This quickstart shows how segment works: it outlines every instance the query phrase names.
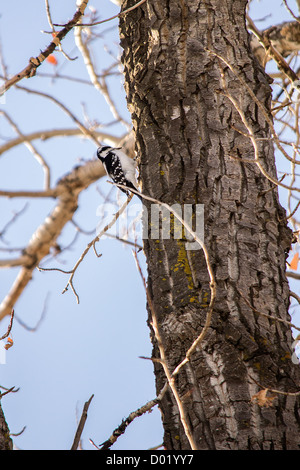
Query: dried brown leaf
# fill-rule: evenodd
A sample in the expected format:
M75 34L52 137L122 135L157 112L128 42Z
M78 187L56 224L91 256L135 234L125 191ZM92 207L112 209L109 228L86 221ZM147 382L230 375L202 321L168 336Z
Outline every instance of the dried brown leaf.
M268 389L266 388L264 389L263 389L251 397L251 402L254 403L258 404L261 407L269 407L273 406L273 402L276 397L275 395L267 397Z

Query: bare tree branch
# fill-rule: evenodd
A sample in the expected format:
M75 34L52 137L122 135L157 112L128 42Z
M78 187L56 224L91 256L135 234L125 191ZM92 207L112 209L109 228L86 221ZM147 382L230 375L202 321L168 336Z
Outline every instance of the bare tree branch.
M272 45L276 50L280 54L285 58L294 53L298 52L300 48L299 37L300 25L298 21L288 21L278 25L274 25L266 30L259 33L264 36L267 35ZM258 59L262 66L265 66L268 61L272 59L266 50L264 46L259 40L257 36L254 32L251 36L251 47L255 55ZM251 26L252 19L249 23L249 28L251 31Z
M51 189L43 191L14 191L0 190L0 196L10 198L24 198L22 197L29 198L55 198L59 196L57 188L53 188L55 189Z
M287 277L294 278L292 279L300 280L300 274L290 271L287 271L286 273Z
M7 222L0 232L0 237L2 240L3 242L3 237L8 229L16 220L20 215L22 215L27 208L28 206L27 202L22 209L14 213L13 217ZM0 190L0 194L1 196L1 192Z
M69 285L76 298L77 303L79 304L79 296L74 286L73 281L74 276L77 269L79 265L80 265L91 248L93 246L96 256L100 257L102 255L98 255L95 248L95 245L100 239L116 222L122 213L123 213L133 196L131 194L122 206L117 212L112 219L91 242L89 242L87 246L74 266L71 270L67 271L57 268L43 268L38 266L39 271L56 271L65 273L70 274L67 284L62 293L65 293L68 289Z
M154 399L149 401L144 405L136 410L130 413L128 417L123 420L119 426L115 429L110 437L100 445L100 450L108 450L116 441L120 436L124 434L127 428L131 422L135 419L152 410L154 406L156 406L159 402L159 398Z
M93 26L105 23L124 15L125 14L137 8L147 1L145 0L141 0L131 7L125 10L124 10L117 14L109 18L97 22L82 24L77 25L79 26L85 27L89 26ZM54 24L54 26L62 26L64 25Z
M238 79L248 93L259 108L267 121L273 136L274 141L279 149L285 157L288 160L295 163L294 159L290 157L282 146L274 127L273 123L261 102L258 99L251 89L247 84L243 77L240 75L233 65L229 63L226 59L215 52L211 50L207 51L211 53L217 57L228 66L231 71ZM272 177L270 177L271 182L273 178L275 185L280 183ZM281 183L279 184L286 189L290 189L290 186L286 186ZM252 139L253 137L249 131L247 125L246 127L249 133L249 138ZM295 187L294 190L300 191L299 188ZM245 118L245 122L248 122Z
M45 0L46 13L47 15L48 22L51 28L53 35L56 36L57 34L54 27L51 16L49 2L48 0ZM70 58L64 51L60 42L59 41L59 45L58 45L60 52L64 55L67 60L76 60L77 58L78 57L72 58Z
M23 265L9 292L0 305L0 319L9 314L17 300L32 277L34 269L39 265L41 260L49 253L51 247L56 241L66 223L71 220L77 208L79 193L106 173L98 161L90 161L76 168L59 181L56 187L58 203L50 214L34 233L24 251Z
M33 332L37 331L45 316L47 304L48 294L45 300L42 312L40 317L37 322L35 326L31 327L29 326L22 320L17 316L15 316L16 321L25 329L28 331Z
M74 439L71 449L72 450L77 450L80 440L84 427L87 417L87 413L91 402L94 396L94 393L89 399L87 402L85 402L82 413Z
M266 50L267 54L275 61L277 65L279 70L290 80L292 84L299 80L299 78L295 72L291 68L280 53L276 50L268 36L268 31L263 34L258 30L253 22L250 17L247 17L248 24L251 31L255 34L259 41L263 46Z
M29 63L24 69L9 79L1 86L0 91L0 96L2 96L9 88L17 83L24 78L28 78L34 76L37 68L41 65L48 56L53 53L57 46L59 46L61 41L72 29L78 22L84 14L86 8L89 0L82 0L72 19L67 23L61 31L60 31L53 37L52 41L45 50L41 52L39 56L30 58Z
M254 307L252 306L250 302L242 292L238 290L239 294L243 299L247 305L251 308L251 310L259 315L274 321L283 323L288 325L291 327L300 331L300 328L288 321L265 313L258 310ZM296 294L295 294L291 292L290 295L295 297L298 301Z
M132 126L128 122L123 119L117 110L116 106L112 99L108 90L104 75L101 79L101 83L96 73L94 65L92 61L90 52L87 43L83 41L82 33L82 29L78 28L74 28L74 34L75 42L82 56L88 73L91 81L96 90L97 90L102 94L106 101L109 106L111 112L115 119L122 123L127 129L129 131Z
M45 98L48 99L53 102L65 112L75 123L84 135L92 140L97 147L99 146L99 142L95 135L93 130L88 129L70 110L67 106L65 106L62 102L51 95L50 94L28 88L18 85L16 85L16 88L28 92L26 93L37 95Z
M61 128L63 129L44 130L33 132L29 134L23 134L23 136L18 138L12 139L5 143L0 146L0 155L4 153L12 148L21 144L25 141L31 141L39 139L43 141L51 138L60 137L67 137L78 136L82 138L86 138L90 136L88 136L79 128ZM97 140L106 142L111 145L116 145L120 142L120 138L104 132L98 131L93 131L93 133L97 139Z
M8 326L8 328L5 334L0 337L0 341L4 339L9 336L10 333L12 328L14 316L14 310L12 309L11 313L11 317L10 322Z
M291 291L290 292L290 296L296 299L299 304L300 304L300 296L295 293ZM300 327L299 330L300 332Z
M45 190L49 189L50 187L50 169L44 158L33 145L30 140L26 139L26 138L17 125L5 111L1 110L0 115L2 114L10 124L12 127L22 140L25 145L33 155L34 157L37 161L42 167L44 171L44 184Z

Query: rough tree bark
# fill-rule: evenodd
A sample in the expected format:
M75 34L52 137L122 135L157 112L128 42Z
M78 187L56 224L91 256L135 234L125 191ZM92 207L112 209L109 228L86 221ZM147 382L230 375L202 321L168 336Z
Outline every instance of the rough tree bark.
M3 413L1 405L1 400L0 403L0 450L12 450L13 445L10 436L10 432Z
M240 114L226 94L234 97L257 139L259 158L264 169L276 179L276 173L269 121L271 91L268 78L251 51L245 23L246 0L205 1L193 0L148 0L143 6L120 18L120 30L127 99L135 131L137 150L140 156L140 173L144 193L169 204L202 203L205 207L205 240L217 280L217 296L211 326L205 339L176 378L176 384L188 417L191 429L199 449L298 449L300 442L299 397L278 394L270 407L261 407L251 401L251 397L260 390L259 386L289 392L299 391L299 368L291 360L292 335L288 325L271 320L258 314L247 305L240 293L259 311L288 321L289 289L285 273L286 254L291 244L291 233L286 224L285 213L279 203L276 186L263 176L257 165L232 158L253 159L254 150ZM148 285L157 317L170 371L175 368L203 327L210 295L209 281L203 251L187 251L182 240L148 240L144 243L148 266ZM183 430L173 395L168 391L161 403L164 431L164 444L167 449L189 449L189 444ZM165 382L164 371L159 363L154 364L158 393ZM154 358L159 356L156 340L152 332ZM122 9L132 6L131 0L124 0ZM245 83L253 92L261 107L248 92ZM224 58L233 69L229 68L220 57Z

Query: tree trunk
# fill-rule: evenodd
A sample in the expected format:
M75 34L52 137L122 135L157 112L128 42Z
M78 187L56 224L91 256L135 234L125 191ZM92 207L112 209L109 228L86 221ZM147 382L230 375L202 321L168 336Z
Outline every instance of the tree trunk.
M120 18L120 30L127 99L135 132L143 193L170 204L204 204L205 218L205 241L218 285L211 325L205 338L175 379L194 439L199 449L298 449L300 444L299 397L276 394L276 398L265 403L273 406L259 406L250 399L261 387L293 393L299 389L299 367L291 361L292 336L289 325L261 316L257 310L289 322L289 288L285 274L286 254L291 244L291 233L286 224L285 213L278 201L277 187L264 175L256 164L241 161L254 158L254 148L248 135L251 129L257 141L259 161L264 171L276 179L276 173L270 129L270 107L271 91L268 78L251 51L245 23L246 0L207 1L193 0L148 0L145 4ZM148 267L148 284L170 371L178 365L204 325L210 296L209 278L203 250L187 251L184 240L149 239L144 244ZM167 449L189 449L189 443L184 432L173 395L169 390L161 402L164 431L164 444ZM163 368L156 361L155 368L157 392L161 390L166 380ZM154 358L159 357L157 342L152 332ZM123 9L132 6L133 2L124 0ZM239 104L235 107L228 95Z
M12 446L12 441L10 437L9 429L4 416L1 405L1 399L0 402L0 450L12 450L13 444Z

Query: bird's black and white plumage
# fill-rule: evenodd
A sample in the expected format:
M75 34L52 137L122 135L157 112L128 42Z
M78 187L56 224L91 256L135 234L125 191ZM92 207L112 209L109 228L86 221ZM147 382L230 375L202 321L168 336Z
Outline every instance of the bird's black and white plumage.
M130 158L119 148L115 148L108 146L103 146L98 148L97 152L97 156L101 161L108 175L116 184L120 184L134 190L138 191L138 187L136 177L136 171L135 162ZM128 197L131 191L126 191L126 189L120 188ZM141 199L142 199L140 195L136 195Z

